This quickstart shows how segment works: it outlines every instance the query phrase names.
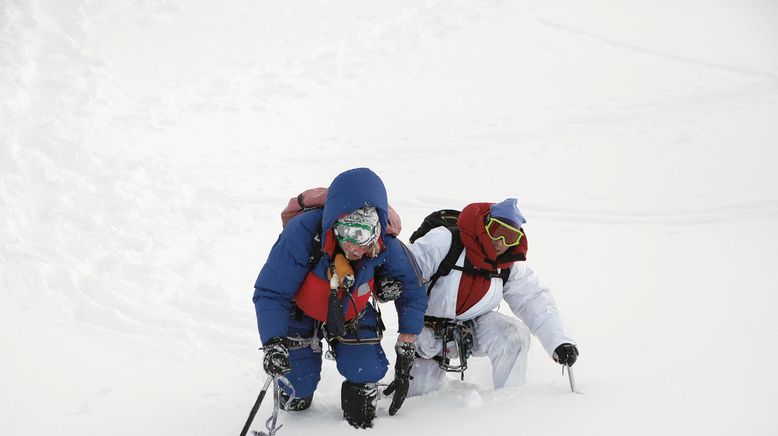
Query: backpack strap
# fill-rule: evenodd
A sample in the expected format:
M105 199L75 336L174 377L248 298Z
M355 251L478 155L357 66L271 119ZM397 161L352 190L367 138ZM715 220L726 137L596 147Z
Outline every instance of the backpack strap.
M453 269L461 271L465 274L478 275L482 276L488 280L499 277L503 282L504 285L507 281L510 273L510 268L501 269L499 273L474 267L466 257L465 259L464 266L460 267L458 266L454 266Z
M455 264L461 254L464 250L464 245L461 240L459 233L459 229L456 227L446 227L451 233L452 241L448 252L440 264L436 272L432 276L427 291L428 298L432 289L439 278L449 274L451 270L457 268Z
M461 240L458 227L445 227L452 233L452 241L448 252L440 264L437 271L431 277L427 291L428 298L432 289L439 278L449 274L452 269L461 271L465 274L482 275L488 279L500 277L504 286L510 275L511 268L502 269L497 275L493 272L476 268L465 258L464 267L456 266L456 262L461 254L464 250L464 245Z
M309 260L309 269L313 269L317 265L323 254L323 249L321 245L322 231L322 225L320 221L319 223L313 239L311 248L311 252Z
M500 272L500 278L502 279L503 285L503 287L506 283L509 277L511 270L510 266L509 268L502 269Z

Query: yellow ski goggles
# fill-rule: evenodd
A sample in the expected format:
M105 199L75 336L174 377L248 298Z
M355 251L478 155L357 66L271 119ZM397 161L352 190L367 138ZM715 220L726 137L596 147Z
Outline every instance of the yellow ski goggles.
M502 239L504 244L509 247L519 245L520 241L524 234L520 229L512 226L494 217L490 217L485 226L486 234L493 240Z

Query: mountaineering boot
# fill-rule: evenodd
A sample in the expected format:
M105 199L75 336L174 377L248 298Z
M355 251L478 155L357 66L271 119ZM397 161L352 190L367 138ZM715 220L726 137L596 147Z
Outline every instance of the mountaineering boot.
M343 415L350 425L356 428L368 428L372 427L372 421L375 417L377 394L377 387L376 383L356 383L348 381L343 381L341 395Z
M312 402L313 394L306 397L293 397L289 402L289 394L288 394L282 390L280 393L281 405L281 409L288 411L301 411L309 408Z

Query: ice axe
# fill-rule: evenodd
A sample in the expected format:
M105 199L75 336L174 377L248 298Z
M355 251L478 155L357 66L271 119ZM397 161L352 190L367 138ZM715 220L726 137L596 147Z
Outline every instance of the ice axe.
M565 368L567 368L568 376L569 381L571 389L571 392L579 394L583 393L577 390L576 391L575 382L575 378L572 369L572 367L567 365L562 365L562 373L564 376Z
M273 376L268 376L249 415L247 420L239 436L246 436L250 427L259 408L273 379Z
M290 381L282 376L276 376L274 379L274 399L273 412L266 422L267 433L260 431L252 431L253 436L275 436L277 432L283 425L277 425L279 410L282 406L284 410L287 410L289 406L296 396L294 388ZM285 385L291 390L291 394L283 405L281 405L282 400L281 395L281 384Z

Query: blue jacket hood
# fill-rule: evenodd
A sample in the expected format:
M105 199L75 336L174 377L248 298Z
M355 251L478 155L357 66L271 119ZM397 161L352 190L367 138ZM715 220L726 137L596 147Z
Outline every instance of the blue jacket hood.
M377 210L381 227L381 235L385 235L388 219L388 201L385 187L380 177L368 168L356 168L344 172L338 175L329 186L328 193L323 211L322 228L326 230L332 228L337 218L366 206L374 206Z

